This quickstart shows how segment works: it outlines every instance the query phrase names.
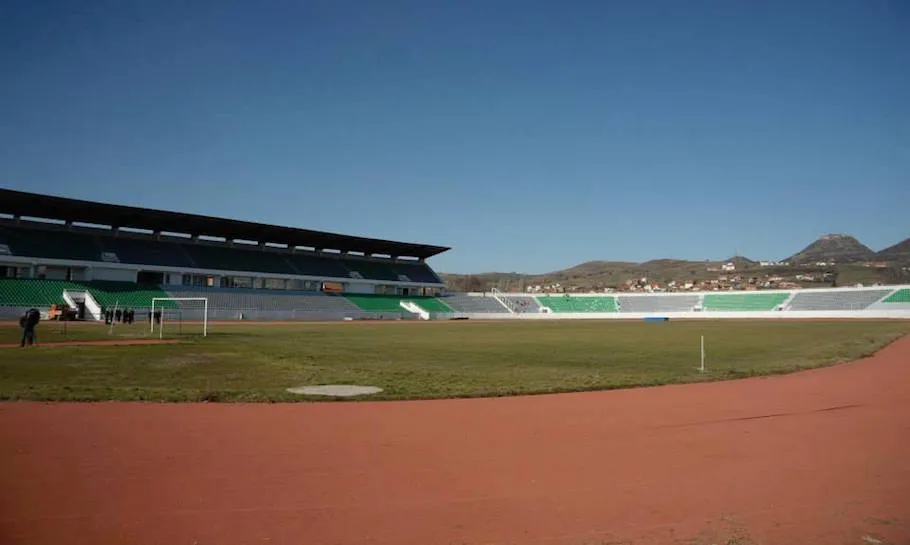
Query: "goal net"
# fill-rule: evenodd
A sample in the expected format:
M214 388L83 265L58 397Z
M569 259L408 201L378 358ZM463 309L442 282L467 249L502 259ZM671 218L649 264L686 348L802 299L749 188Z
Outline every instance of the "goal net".
M208 300L204 297L175 297L173 298L153 298L149 319L152 336L157 335L160 339L166 336L189 335L198 335L207 336L208 326Z

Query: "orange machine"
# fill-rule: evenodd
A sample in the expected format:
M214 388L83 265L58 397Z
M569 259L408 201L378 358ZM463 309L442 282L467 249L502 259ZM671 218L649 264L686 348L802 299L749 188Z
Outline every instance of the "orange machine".
M48 320L75 320L77 313L75 309L71 309L68 305L61 305L55 304L50 307L48 314Z

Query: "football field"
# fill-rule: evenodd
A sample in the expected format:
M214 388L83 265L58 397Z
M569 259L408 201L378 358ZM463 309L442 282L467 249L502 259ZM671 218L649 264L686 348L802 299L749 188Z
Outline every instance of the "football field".
M612 321L248 323L211 323L208 337L201 337L199 324L171 324L164 337L172 344L130 346L101 344L155 339L144 325L106 327L99 324L42 322L38 331L39 347L22 350L13 346L0 347L0 398L37 400L292 401L318 399L288 392L287 388L332 384L349 384L379 387L383 391L360 399L417 399L455 397L479 397L622 388L728 379L788 372L850 361L867 355L910 332L907 321L696 321L659 323ZM20 331L13 323L0 326L0 344L17 345ZM701 336L706 344L706 373L699 372Z

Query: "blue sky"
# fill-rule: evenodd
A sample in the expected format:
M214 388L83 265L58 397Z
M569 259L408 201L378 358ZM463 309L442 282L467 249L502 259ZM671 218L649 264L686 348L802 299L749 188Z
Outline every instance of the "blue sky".
M348 233L453 246L454 250L430 261L439 270L451 272L511 271L544 272L595 259L640 261L658 257L725 258L736 251L756 259L785 257L827 232L849 232L877 251L910 235L910 4L899 0L711 1L356 1L119 0L92 2L7 0L0 5L0 183L3 187Z

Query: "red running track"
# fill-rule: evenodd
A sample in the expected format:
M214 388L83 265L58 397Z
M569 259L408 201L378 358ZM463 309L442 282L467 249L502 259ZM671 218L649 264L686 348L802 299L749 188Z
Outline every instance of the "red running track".
M0 405L0 544L142 544L191 545L281 544L554 544L657 543L818 544L910 543L910 340L908 336L862 362L786 376L732 382L593 393L515 398L388 403L265 405L46 404L10 403Z

